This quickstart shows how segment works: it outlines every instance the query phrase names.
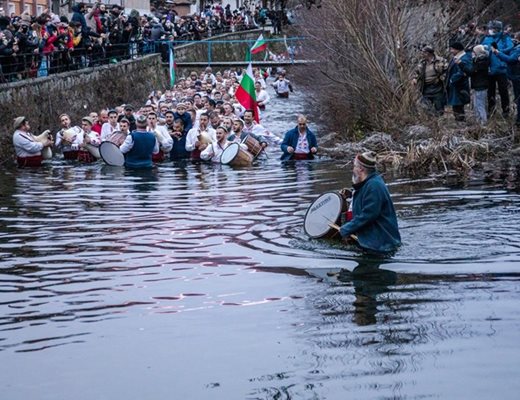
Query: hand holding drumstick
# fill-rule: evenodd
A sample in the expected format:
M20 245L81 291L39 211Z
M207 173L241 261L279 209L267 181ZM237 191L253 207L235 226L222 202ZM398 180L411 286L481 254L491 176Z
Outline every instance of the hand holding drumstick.
M328 226L338 231L340 230L340 226L334 223L329 223ZM352 234L348 237L350 238L346 238L347 241L351 240L358 241L358 237L356 235Z

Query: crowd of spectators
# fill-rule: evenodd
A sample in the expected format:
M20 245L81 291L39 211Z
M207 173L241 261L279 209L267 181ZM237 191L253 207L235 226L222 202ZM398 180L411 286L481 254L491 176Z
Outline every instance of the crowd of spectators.
M516 125L520 128L520 32L514 33L511 25L504 25L501 21L493 20L483 27L471 24L462 26L454 33L449 44L449 59L443 58L432 46L425 46L422 50L422 59L417 66L413 82L420 90L424 104L432 111L439 115L443 114L446 106L451 106L456 121L466 121L465 106L470 104L476 121L482 125L486 125L490 117L498 114L498 103L500 102L502 118L508 119L512 111L510 87L513 88L513 100L517 108Z
M209 5L199 13L189 16L180 16L173 10L152 10L149 15L141 15L135 9L126 14L120 5L107 5L97 2L91 8L83 3L74 4L70 17L57 15L46 9L40 16L31 16L27 11L18 16L6 16L4 11L0 9L0 83L8 82L104 64L158 51L157 43L164 45L175 42L198 40L218 34L262 27L269 21L279 30L282 21L279 14L260 7L253 6L232 10L229 6L223 7L219 4Z

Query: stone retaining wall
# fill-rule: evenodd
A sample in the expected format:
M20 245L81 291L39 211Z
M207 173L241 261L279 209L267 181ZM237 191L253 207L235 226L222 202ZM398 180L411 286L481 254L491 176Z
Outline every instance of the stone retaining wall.
M79 119L89 112L126 103L142 104L152 90L165 87L167 83L167 77L161 62L159 55L151 55L135 60L130 60L85 70L68 72L47 77L24 80L24 81L0 85L0 165L12 159L14 152L12 145L12 123L14 118L21 115L26 116L30 121L33 133L38 134L46 129L50 129L54 132L59 128L58 116L65 112L71 115L74 124L79 124Z

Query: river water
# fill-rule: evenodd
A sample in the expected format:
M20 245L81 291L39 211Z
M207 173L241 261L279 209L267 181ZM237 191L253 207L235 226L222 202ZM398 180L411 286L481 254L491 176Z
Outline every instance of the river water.
M281 166L277 149L270 151L268 160L253 168L239 169L207 165L166 165L147 173L133 173L99 164L79 166L56 161L38 171L9 169L0 171L0 398L5 400L54 399L355 399L517 399L520 387L517 377L520 370L520 232L520 195L476 180L455 188L440 181L394 179L386 176L398 213L404 246L390 259L373 260L335 242L309 239L302 230L303 218L308 204L320 193L349 185L350 171L336 162L323 160ZM294 125L303 103L298 95L285 103L275 100L264 120L277 135Z

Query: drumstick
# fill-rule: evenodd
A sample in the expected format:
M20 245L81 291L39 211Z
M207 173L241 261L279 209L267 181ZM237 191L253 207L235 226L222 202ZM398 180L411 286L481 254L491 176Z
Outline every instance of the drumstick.
M326 217L325 216L321 216L329 222L328 225L330 227L338 231L339 233L340 229L340 226L334 223ZM359 241L357 236L353 234L352 234L348 236L351 236L349 237L356 241Z
M338 232L340 229L340 228L337 224L333 223L330 223L328 224L329 226L330 227L337 230Z

